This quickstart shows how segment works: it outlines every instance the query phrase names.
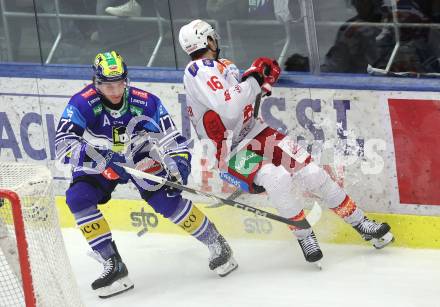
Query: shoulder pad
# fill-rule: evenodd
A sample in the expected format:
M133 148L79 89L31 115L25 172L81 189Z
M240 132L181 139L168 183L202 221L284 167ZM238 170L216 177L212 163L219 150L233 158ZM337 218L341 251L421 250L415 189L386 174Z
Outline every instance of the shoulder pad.
M74 101L78 103L87 102L88 106L93 106L100 102L100 98L96 90L93 85L91 85L91 84L87 86L82 90L72 97L72 101Z

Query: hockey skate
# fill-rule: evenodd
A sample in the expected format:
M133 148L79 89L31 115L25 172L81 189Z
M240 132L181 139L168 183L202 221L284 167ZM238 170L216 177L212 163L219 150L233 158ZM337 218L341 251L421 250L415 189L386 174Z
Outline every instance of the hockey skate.
M311 233L303 238L298 238L298 242L301 248L304 255L306 261L311 263L315 263L321 270L321 263L318 261L322 259L323 255L315 235L313 231L311 231Z
M238 268L238 264L233 257L233 253L232 250L226 241L223 236L219 235L215 243L209 245L208 247L210 252L209 263L209 268L217 273L221 277L226 276L233 271Z
M113 241L112 244L115 250L115 254L106 260L99 256L94 256L94 258L101 262L104 266L104 270L100 277L94 281L91 285L92 289L97 291L100 298L107 298L124 292L134 288L133 282L129 279L128 275L128 271L126 266L123 262L116 248L116 246Z
M352 227L361 235L363 239L367 241L371 241L376 249L381 249L389 244L394 241L394 237L390 230L390 226L386 223L379 223L373 220L369 220L365 215L360 223Z

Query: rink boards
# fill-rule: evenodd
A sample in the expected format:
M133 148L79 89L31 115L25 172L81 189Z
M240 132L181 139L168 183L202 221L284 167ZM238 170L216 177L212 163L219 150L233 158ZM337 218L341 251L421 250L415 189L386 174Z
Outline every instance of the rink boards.
M206 204L198 203L199 207L216 225L226 238L261 240L292 240L292 234L284 224L250 214L234 208L226 206L214 209L207 208ZM127 231L134 237L138 236L141 241L151 233L174 234L188 235L185 232L155 212L141 200L118 200L111 200L107 205L101 205L100 209L107 218L111 229ZM369 217L389 223L396 239L392 246L419 248L440 248L440 241L438 235L440 228L440 218L436 216L428 216L376 213L368 213ZM355 231L330 211L324 209L321 216L314 229L321 242L333 243L366 244ZM75 222L65 203L65 197L58 197L57 201L62 227L75 227ZM263 208L269 211L276 213L272 208Z
M352 196L367 212L375 212L390 222L395 230L402 228L401 241L412 246L422 246L435 239L427 237L419 238L413 232L413 237L406 238L405 233L415 226L427 235L439 230L436 216L440 213L440 160L436 156L440 151L439 135L440 103L437 92L400 91L309 88L290 87L276 87L272 95L263 102L260 114L271 125L303 142L310 150L315 158ZM55 195L63 195L68 185L69 173L67 169L55 163L53 141L58 120L70 96L81 89L88 82L80 80L18 78L0 78L0 160L25 161L46 164L51 168L55 179ZM183 87L180 83L145 83L133 82L132 84L159 96L186 137L193 138L194 134L186 114L186 102ZM225 227L242 236L281 238L290 235L273 222L270 228L265 221L254 221L256 217L225 209L207 209L210 216L214 216L218 223L230 223L231 217L241 219ZM133 186L120 186L113 195L121 205L111 205L126 214L116 214L114 208L107 213L108 219L116 221L124 216L117 226L121 229L137 231L136 213L145 214L148 208L142 213L138 195ZM200 150L196 150L192 163L193 169L189 184L226 197L232 188L222 183L210 169L211 158L200 156ZM328 236L330 241L358 240L341 225L326 222L333 219L326 214L318 226L328 232L341 234ZM269 203L263 195L241 198L251 204L259 204L266 207ZM152 230L169 232L168 227L156 226ZM303 194L303 201L310 206L313 199ZM62 214L63 223L67 224L68 214ZM60 208L64 210L63 201L59 200ZM208 200L197 199L204 203ZM196 140L194 146L198 149Z

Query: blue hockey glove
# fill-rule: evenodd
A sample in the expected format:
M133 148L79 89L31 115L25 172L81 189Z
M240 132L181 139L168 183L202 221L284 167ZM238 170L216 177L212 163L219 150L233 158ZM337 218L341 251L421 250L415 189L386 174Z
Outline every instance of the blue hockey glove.
M169 175L170 180L176 181L184 185L187 185L189 175L191 171L191 155L188 153L184 153L180 154L176 154L164 157L164 163Z
M103 174L107 179L113 179L111 178L107 178L105 174L107 171L107 174L111 173L111 169L115 174L116 172L117 178L114 179L119 179L123 181L127 181L130 179L130 175L125 171L125 169L121 166L126 164L126 160L124 156L120 154L109 151L108 155L112 157L107 161L105 172L104 170Z
M126 181L130 178L128 173L123 169L122 165L126 164L126 160L124 156L109 150L98 147L84 141L76 150L74 150L69 162L76 167L83 167L87 169L93 169L108 179L113 180L119 179Z

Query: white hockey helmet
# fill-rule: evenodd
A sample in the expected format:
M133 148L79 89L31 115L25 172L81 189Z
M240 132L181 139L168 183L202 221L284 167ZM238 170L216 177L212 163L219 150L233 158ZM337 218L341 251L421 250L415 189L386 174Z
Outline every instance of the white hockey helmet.
M219 40L220 36L216 32L214 28L208 23L202 20L197 19L181 27L179 34L179 42L183 50L189 55L194 52L201 49L208 47L208 36L215 40Z

